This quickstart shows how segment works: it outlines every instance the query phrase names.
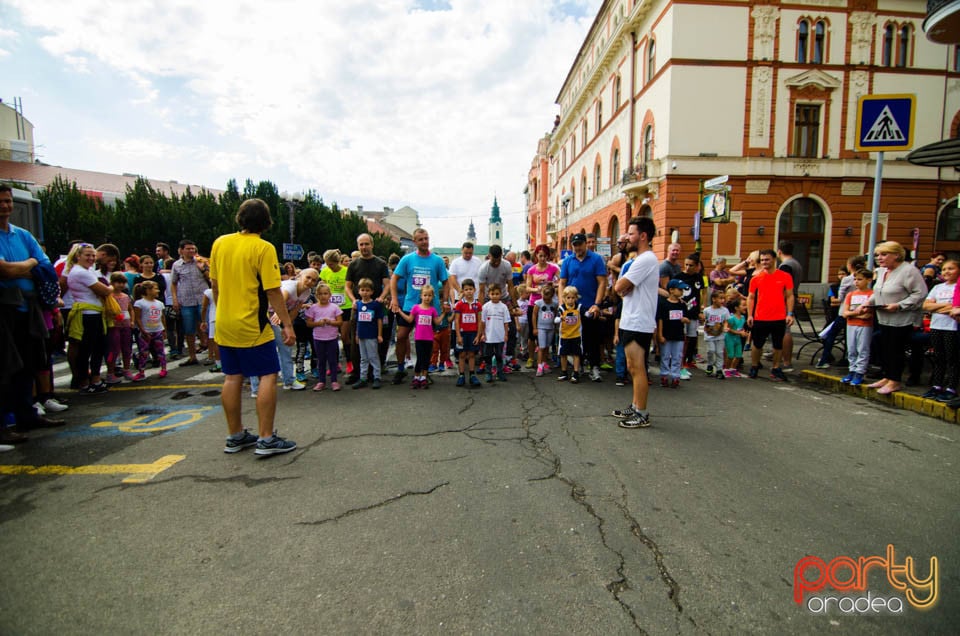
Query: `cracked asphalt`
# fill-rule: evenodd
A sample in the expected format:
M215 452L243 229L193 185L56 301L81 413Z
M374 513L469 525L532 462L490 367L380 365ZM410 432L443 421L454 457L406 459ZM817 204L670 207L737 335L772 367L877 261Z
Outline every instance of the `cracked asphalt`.
M652 429L623 431L607 413L628 403L629 391L607 382L572 385L523 373L478 390L456 389L453 376L439 376L428 392L386 385L381 391L281 392L277 428L300 445L292 454L257 460L251 452L223 454L224 423L219 409L180 429L131 434L92 425L128 409L219 406L218 395L208 387L130 391L71 401L67 428L43 430L28 444L0 455L0 464L41 466L140 465L174 454L186 457L143 484L122 483L123 474L0 475L0 535L4 540L0 634L187 633L191 634L352 633L804 634L955 633L960 617L957 483L960 479L960 430L944 422L797 383L696 378L676 390L651 388ZM810 612L793 601L794 566L803 556L881 556L892 542L899 557L913 556L922 575L931 556L939 558L939 601L930 611L905 610L902 616ZM875 573L868 578L873 596L901 594ZM253 400L244 397L244 420L253 427Z

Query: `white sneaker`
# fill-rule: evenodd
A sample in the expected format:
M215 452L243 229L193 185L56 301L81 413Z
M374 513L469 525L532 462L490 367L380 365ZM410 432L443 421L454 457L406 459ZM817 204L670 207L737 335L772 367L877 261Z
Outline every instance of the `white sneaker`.
M43 406L47 412L59 412L69 409L68 405L63 404L59 402L54 398L50 398L43 403Z
M258 395L257 392L251 392L250 397L254 399L256 399Z
M602 380L599 368L596 366L594 366L591 371L591 380L594 382L599 382Z
M284 390L289 390L298 391L306 389L306 385L298 381L294 380L293 384L287 385L285 384L283 387Z
M39 403L33 403L33 407L38 417L43 417L46 415L46 411L43 406Z

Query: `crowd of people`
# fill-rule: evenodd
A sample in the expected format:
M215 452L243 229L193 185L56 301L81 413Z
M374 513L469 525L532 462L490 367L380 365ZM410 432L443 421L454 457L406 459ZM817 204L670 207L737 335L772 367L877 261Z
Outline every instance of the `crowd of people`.
M431 252L428 230L416 229L413 252L385 260L373 255L373 237L361 233L352 255L334 249L308 255L305 269L277 262L275 249L259 237L270 225L269 209L256 198L243 203L236 219L241 231L216 240L209 259L200 257L192 240L180 241L175 259L169 244L157 243L153 254L122 256L116 246L74 242L65 256L52 264L30 233L9 223L10 191L0 188L0 275L6 358L2 405L6 419L21 426L0 428L0 443L21 443L30 427L60 425L51 415L69 407L53 390L52 353L63 350L71 372L71 386L79 395L102 394L116 383L143 381L151 365L163 379L172 360L184 367L203 365L226 375L222 397L230 434L224 451L233 453L253 445L261 456L291 451L297 444L276 435L272 425L278 390L322 392L381 388L386 380L389 346L394 343L396 360L390 383L426 391L433 382L431 374L450 370L458 388L505 382L524 365L540 377L570 383L601 382L610 370L618 386L632 386L631 405L611 412L625 429L650 426L648 366L659 361L659 386L675 390L699 368L718 380L761 375L764 346L771 341L769 379L783 383L792 369L794 308L803 271L789 242L754 253L731 267L720 257L709 266L674 242L661 263L650 249L656 229L651 218L632 218L609 259L596 251L596 236L579 232L570 237L571 253L562 259L547 244L516 254L495 245L482 257L468 241L452 262ZM863 256L849 258L829 294L833 322L825 332L821 369L840 362L831 358L835 338L845 335L849 362L843 383L863 385L872 361L883 376L869 386L882 395L901 390L906 351L929 314L929 346L924 351L934 362L927 397L958 407L958 263L938 253L921 269L905 262L903 247L889 241L876 246L877 271L867 271ZM259 435L249 433L240 422L240 399L246 381L257 404ZM36 270L47 270L61 299L42 303L42 278Z

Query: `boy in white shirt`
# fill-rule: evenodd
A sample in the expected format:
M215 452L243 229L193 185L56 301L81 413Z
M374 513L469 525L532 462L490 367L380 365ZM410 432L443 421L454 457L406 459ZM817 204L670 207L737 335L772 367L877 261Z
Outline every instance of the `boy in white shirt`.
M506 363L504 355L504 348L508 326L512 319L510 310L505 304L501 302L502 290L498 283L492 283L486 288L490 300L483 305L480 341L484 343L483 348L483 354L488 362L487 366L488 370L486 382L492 382L495 374L498 380L505 382L507 380L503 368Z

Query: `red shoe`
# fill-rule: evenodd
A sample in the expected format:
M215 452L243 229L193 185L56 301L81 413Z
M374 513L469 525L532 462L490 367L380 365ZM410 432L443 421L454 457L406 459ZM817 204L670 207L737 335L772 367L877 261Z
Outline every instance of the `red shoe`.
M348 361L346 367L346 372L348 375L353 373L353 366L352 361Z

